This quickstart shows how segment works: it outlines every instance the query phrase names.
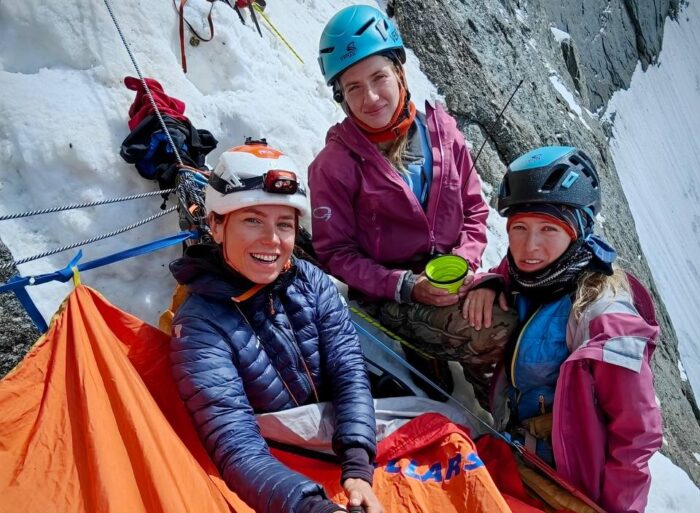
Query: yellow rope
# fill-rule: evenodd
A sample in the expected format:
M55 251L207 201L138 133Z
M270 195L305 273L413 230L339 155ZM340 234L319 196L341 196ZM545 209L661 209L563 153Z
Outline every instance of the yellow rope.
M254 3L252 5L255 10L263 17L263 19L276 36L285 44L299 61L304 64L303 60L290 44L275 27L263 11L258 4Z
M397 341L401 344L413 350L424 358L429 359L435 359L434 356L427 353L394 332L382 325L375 319L364 312L353 306L349 305L349 310L368 323L382 332L390 338Z
M74 286L75 287L77 287L81 285L80 271L79 270L77 266L74 266L71 268L72 272L72 278Z

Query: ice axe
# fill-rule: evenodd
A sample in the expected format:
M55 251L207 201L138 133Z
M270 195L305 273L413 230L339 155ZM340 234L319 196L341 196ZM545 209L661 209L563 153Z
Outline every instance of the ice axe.
M241 9L248 8L252 19L261 38L262 34L253 5L256 4L262 11L266 6L266 0L234 0L235 3L232 4L232 0L222 0L234 10L235 10L242 24L245 25L245 21L241 12Z

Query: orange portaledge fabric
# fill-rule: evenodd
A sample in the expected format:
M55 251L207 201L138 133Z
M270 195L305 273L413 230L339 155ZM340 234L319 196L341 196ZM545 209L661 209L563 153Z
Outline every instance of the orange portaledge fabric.
M109 303L99 294L81 284L70 294L50 328L18 366L0 382L0 513L93 512L155 513L253 512L223 482L199 440L171 377L168 359L169 336ZM426 414L408 424L379 444L378 467L375 473L375 490L387 513L509 512L525 513L542 511L510 497L506 505L466 432L437 414ZM340 469L333 464L274 450L285 463L324 485L329 495L343 505L346 501L338 483Z

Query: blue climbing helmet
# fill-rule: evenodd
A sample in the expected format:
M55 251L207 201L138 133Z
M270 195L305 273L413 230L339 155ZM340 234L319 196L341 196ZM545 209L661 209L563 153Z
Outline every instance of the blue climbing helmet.
M389 54L394 53L401 63L405 63L406 57L402 39L394 24L380 11L373 7L365 5L354 5L345 8L336 13L326 25L321 35L319 46L319 55L318 59L321 71L327 84L331 86L341 73L356 63L373 55L385 53Z
M519 207L546 203L563 205L582 210L592 222L601 209L601 193L599 177L594 164L587 154L574 147L546 146L531 151L514 160L508 167L499 189L497 207L499 214L506 217Z

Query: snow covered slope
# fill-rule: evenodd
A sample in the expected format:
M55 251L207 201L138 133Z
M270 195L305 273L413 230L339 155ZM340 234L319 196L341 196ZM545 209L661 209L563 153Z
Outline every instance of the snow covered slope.
M123 76L136 74L104 3L70 1L45 3L4 0L0 6L0 210L4 214L126 195L158 188L137 175L134 167L122 161L117 151L128 131L126 114L135 94L123 87ZM208 160L214 166L221 151L243 142L244 136L263 137L290 155L304 171L324 143L325 131L344 116L324 83L317 64L318 39L325 21L351 1L270 1L265 14L303 59L303 65L260 19L264 37L260 38L247 12L245 27L227 4L216 1L213 13L216 35L212 42L186 47L189 70L185 76L180 65L177 15L170 0L112 2L113 10L143 74L160 80L166 91L187 103L186 114L197 128L209 129L220 142ZM0 235L17 259L108 232L159 211L160 197L0 223ZM84 274L83 281L104 293L112 301L152 323L167 305L174 284L166 265L179 254L179 247ZM122 235L84 248L84 261L179 231L174 214ZM51 284L29 290L45 318L51 316L69 289L68 285ZM409 51L408 76L414 98L419 102L436 96L436 90L419 70L415 57ZM22 275L49 272L67 265L74 251L20 266ZM206 15L210 4L204 0L189 0L185 16L200 34L207 34Z
M682 365L700 403L700 265L697 261L700 251L700 7L697 2L691 2L683 10L678 21L667 20L659 63L642 73L640 65L636 70L629 90L616 93L608 106L608 116L614 111L614 137L611 141L611 148L619 175L634 217L641 244L678 336Z

